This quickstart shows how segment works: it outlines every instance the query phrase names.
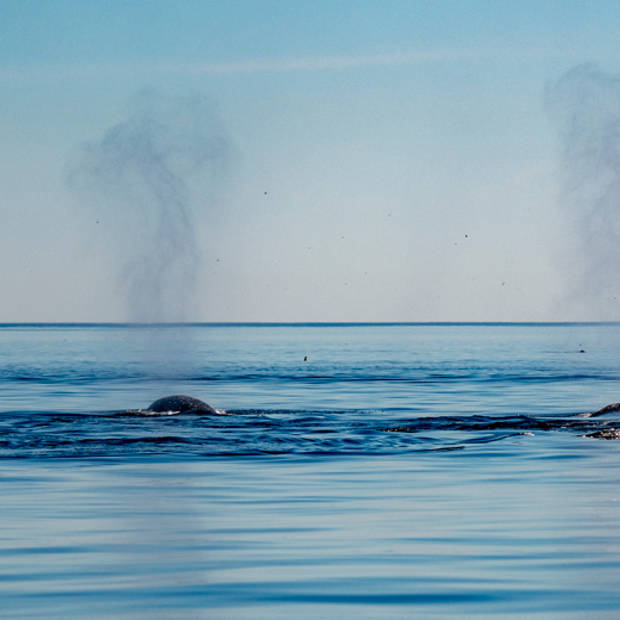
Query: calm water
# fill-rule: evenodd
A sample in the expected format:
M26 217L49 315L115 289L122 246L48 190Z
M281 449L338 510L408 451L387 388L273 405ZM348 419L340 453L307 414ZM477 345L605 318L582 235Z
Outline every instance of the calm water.
M592 418L578 415L620 400L620 325L159 326L0 326L0 616L10 618L496 618L618 618L620 614L620 443L591 436L620 426L620 412ZM219 415L145 415L140 411L162 395L188 393L226 412Z

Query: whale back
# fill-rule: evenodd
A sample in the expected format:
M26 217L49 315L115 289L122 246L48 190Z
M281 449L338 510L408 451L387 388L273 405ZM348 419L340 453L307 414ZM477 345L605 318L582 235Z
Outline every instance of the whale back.
M594 417L618 411L620 410L620 403L612 403L594 412L592 412L586 417Z
M168 412L191 413L200 413L217 414L216 410L201 400L191 397L183 395L173 395L161 398L153 402L147 409L154 412Z

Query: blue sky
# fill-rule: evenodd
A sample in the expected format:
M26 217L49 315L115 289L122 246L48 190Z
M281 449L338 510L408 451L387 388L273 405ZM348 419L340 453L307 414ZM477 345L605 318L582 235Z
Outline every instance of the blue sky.
M194 320L335 321L398 320L552 320L620 318L616 301L575 293L574 267L580 260L573 213L561 201L562 167L558 132L544 105L544 88L573 66L590 61L612 76L618 72L620 7L614 2L439 2L5 2L0 3L0 153L4 224L0 230L1 287L0 321L110 321L141 317L130 309L122 279L134 261L162 251L160 239L151 238L144 213L126 218L120 230L106 216L129 208L129 197L112 206L100 195L77 193L66 178L72 162L130 116L136 94L146 89L176 97L199 93L205 96L210 131L226 137L226 166L206 168L185 180L199 265L182 313L164 294L162 317Z

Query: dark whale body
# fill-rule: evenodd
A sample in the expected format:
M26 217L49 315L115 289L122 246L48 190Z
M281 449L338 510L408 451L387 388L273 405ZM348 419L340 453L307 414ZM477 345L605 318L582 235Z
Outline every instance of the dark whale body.
M618 411L620 411L620 403L612 403L594 412L587 414L587 417L594 417Z
M609 426L587 434L584 436L588 437L607 440L620 440L620 428ZM602 416L609 413L614 413L620 411L620 402L616 402L605 406L596 411L583 414L579 417L586 417L586 418Z
M198 413L203 414L217 414L217 411L209 405L198 399L183 395L174 395L157 399L148 408L149 411L158 412Z

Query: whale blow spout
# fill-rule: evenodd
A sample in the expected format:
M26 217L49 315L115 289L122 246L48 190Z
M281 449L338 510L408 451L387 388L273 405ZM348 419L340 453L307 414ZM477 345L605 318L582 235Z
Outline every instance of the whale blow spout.
M158 412L192 413L209 414L217 414L218 412L208 404L198 399L183 395L173 395L161 398L153 402L148 408L149 411Z

